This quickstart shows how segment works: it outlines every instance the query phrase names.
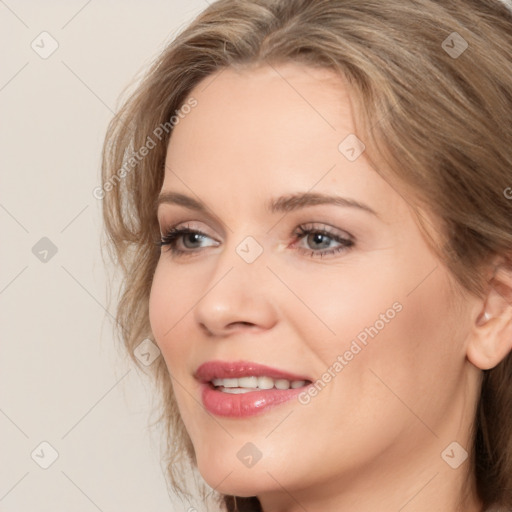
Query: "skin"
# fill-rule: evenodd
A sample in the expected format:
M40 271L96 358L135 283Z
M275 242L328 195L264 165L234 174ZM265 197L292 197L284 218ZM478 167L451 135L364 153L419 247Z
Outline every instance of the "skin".
M475 494L469 458L454 470L440 455L453 442L457 442L455 461L472 448L470 435L481 378L480 369L467 358L469 353L484 366L496 355L481 357L484 342L473 333L485 302L462 291L423 237L406 200L370 167L364 153L352 163L337 149L342 139L355 132L349 92L343 80L328 71L290 64L225 70L199 84L190 94L199 103L175 128L169 144L162 190L183 193L207 205L207 214L173 204L160 204L158 218L162 234L171 226L189 226L208 235L194 246L178 241L176 246L193 254L174 255L164 246L153 279L150 300L150 321L154 335L171 375L179 409L195 450L198 468L207 483L221 493L260 497L265 512L394 511L481 511ZM319 379L365 328L371 326L396 302L403 307L306 406L294 399L251 418L215 418L204 410L194 372L201 363L211 360L249 360ZM307 191L334 193L368 205L376 214L352 207L317 205L284 214L267 212L264 204L272 197ZM324 248L311 238L293 235L298 226L311 226L354 238L354 245L335 254L317 255ZM248 235L255 238L264 251L253 263L246 263L235 250ZM257 446L263 457L249 469L242 464L236 454L248 441ZM330 250L341 245L328 237L326 244Z

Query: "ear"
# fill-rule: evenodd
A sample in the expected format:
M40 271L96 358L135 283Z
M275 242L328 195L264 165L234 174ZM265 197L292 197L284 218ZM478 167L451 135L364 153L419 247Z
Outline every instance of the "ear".
M499 364L512 351L512 266L502 261L496 267L489 280L486 295L480 303L477 313L473 318L473 323L467 350L467 359L479 369L488 370Z

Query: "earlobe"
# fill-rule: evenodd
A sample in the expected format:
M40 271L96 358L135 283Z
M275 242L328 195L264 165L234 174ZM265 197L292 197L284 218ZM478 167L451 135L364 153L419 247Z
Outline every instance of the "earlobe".
M474 365L480 369L485 370L495 367L512 351L512 270L502 265L497 267L490 281L487 295L479 312L475 319L467 349L467 358Z

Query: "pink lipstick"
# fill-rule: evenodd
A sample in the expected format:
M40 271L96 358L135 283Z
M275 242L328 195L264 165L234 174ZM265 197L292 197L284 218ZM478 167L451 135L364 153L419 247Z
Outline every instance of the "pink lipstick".
M195 376L201 383L201 398L203 404L209 412L218 416L235 417L242 418L264 412L270 408L292 399L302 392L307 385L311 384L311 380L308 376L294 374L289 372L252 362L244 361L210 361L198 366Z

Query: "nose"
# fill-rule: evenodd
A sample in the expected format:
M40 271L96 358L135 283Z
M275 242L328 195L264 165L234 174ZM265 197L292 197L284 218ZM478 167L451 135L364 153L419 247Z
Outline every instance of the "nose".
M205 287L203 296L198 301L194 309L194 317L196 324L210 336L222 337L245 330L262 331L272 328L277 322L276 309L272 291L272 275L266 266L262 257L251 263L247 263L235 253L225 257L221 256L211 278Z

